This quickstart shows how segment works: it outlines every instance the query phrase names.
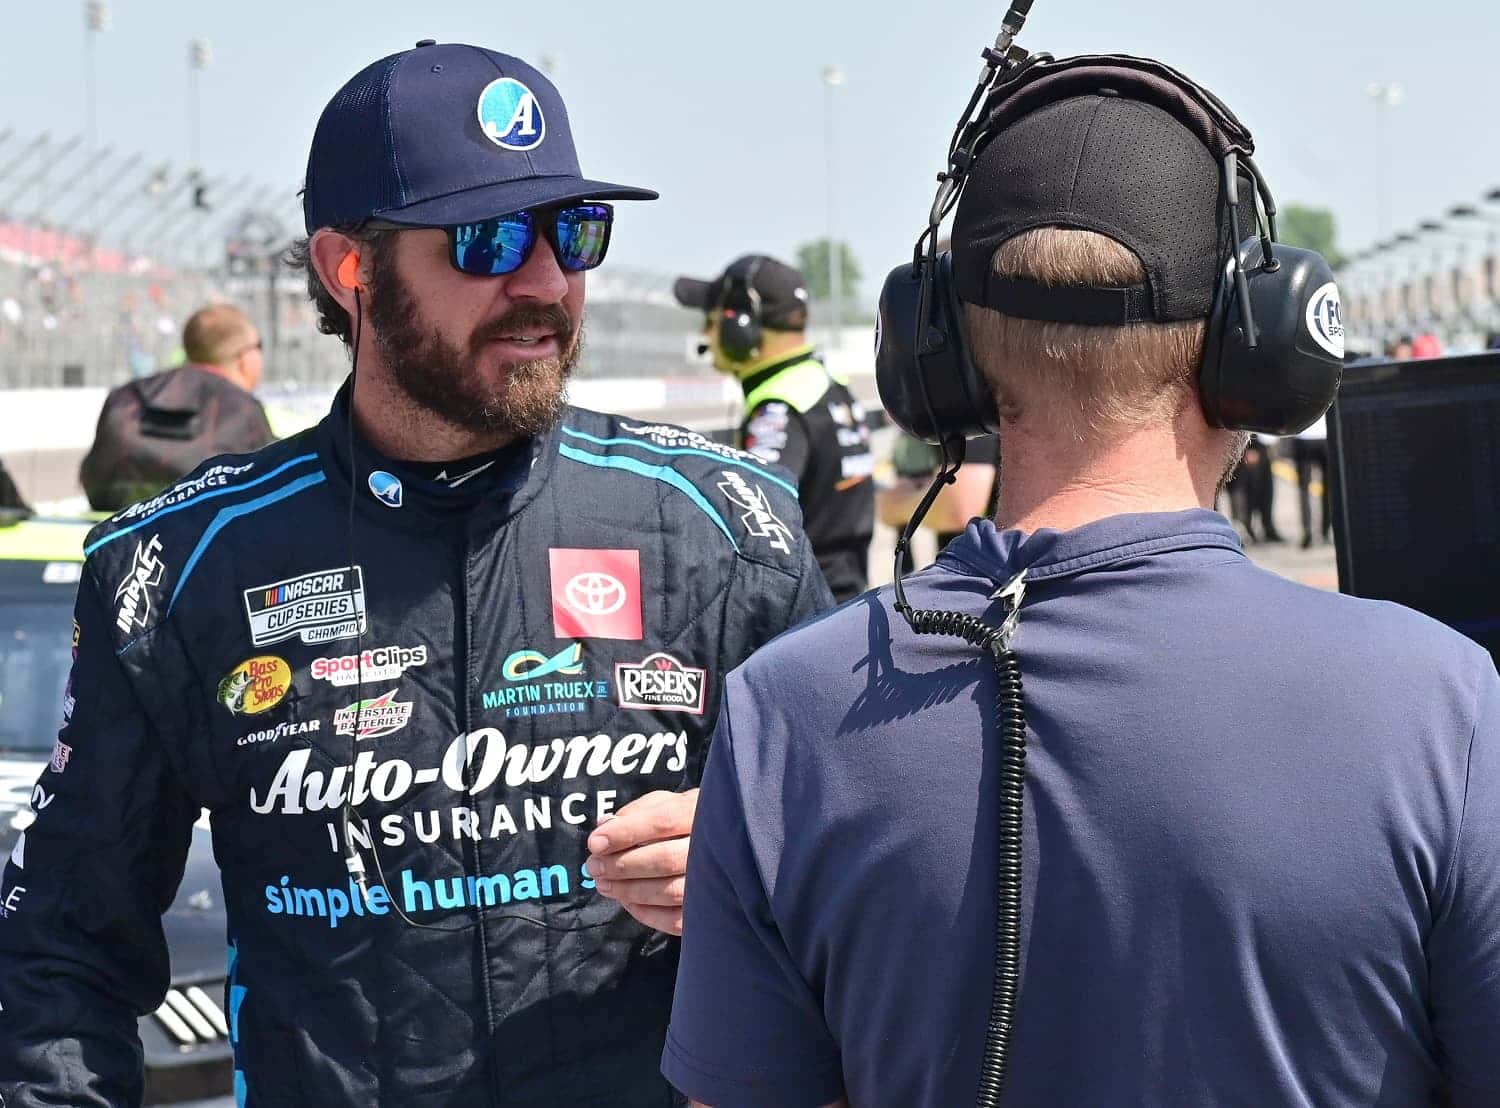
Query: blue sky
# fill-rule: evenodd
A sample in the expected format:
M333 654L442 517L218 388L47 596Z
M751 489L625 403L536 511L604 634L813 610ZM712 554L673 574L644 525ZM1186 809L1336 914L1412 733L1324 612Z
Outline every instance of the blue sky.
M865 269L864 300L873 299L884 271L907 254L930 200L947 135L978 70L978 50L992 40L1005 5L974 0L761 0L753 4L708 4L683 0L509 4L440 0L400 6L349 0L264 0L248 4L153 0L112 0L113 26L96 43L100 140L185 164L188 152L187 41L200 35L212 43L214 63L202 77L202 159L209 173L256 174L291 191L299 182L316 116L333 91L364 63L425 37L481 43L535 60L553 54L586 173L660 189L661 202L623 206L611 260L666 273L711 273L736 254L753 250L785 255L827 227L822 66L837 62L848 77L836 94L836 224ZM1399 81L1406 100L1390 117L1393 229L1403 229L1500 184L1494 115L1500 103L1500 5L1451 0L1415 5L1387 0L1257 0L1233 5L1191 0L1036 0L1024 44L1054 53L1117 51L1151 54L1176 65L1217 91L1256 132L1264 168L1281 203L1316 203L1335 209L1345 250L1376 238L1375 110L1365 91L1372 81ZM81 0L6 4L6 63L0 67L0 124L26 133L82 130L84 37Z

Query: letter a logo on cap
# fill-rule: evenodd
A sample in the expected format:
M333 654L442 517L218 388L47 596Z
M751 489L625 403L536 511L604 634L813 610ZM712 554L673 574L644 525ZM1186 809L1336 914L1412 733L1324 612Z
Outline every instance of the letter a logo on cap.
M478 119L485 136L495 144L507 150L518 152L530 151L540 145L545 136L545 119L540 102L528 87L514 78L499 78L485 87L478 100Z

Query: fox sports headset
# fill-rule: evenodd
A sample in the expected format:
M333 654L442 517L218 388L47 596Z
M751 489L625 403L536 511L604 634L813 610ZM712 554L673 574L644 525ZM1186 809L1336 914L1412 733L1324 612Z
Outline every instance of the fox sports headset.
M955 134L927 228L917 242L913 262L891 272L880 301L876 364L880 396L892 419L912 434L934 443L999 431L993 395L967 349L951 254L936 252L939 223L956 204L977 154L1009 124L1036 109L1067 98L1105 91L1163 109L1203 142L1221 168L1221 207L1227 212L1231 237L1210 312L1198 382L1204 416L1215 427L1278 434L1299 432L1321 417L1333 401L1343 367L1337 344L1322 338L1339 325L1337 291L1329 264L1315 252L1276 243L1275 202L1253 159L1254 142L1249 132L1215 96L1171 68L1156 62L1118 55L1054 58L986 50L987 69ZM1001 289L977 302L1025 318L1094 325L1152 322L1145 286L1124 290L1042 286L1012 279L994 282ZM1241 189L1251 204L1258 193L1265 211L1262 226L1241 227Z
M979 152L1014 120L1051 103L1102 91L1160 107L1198 137L1221 167L1220 202L1229 219L1198 378L1204 414L1215 427L1283 434L1302 430L1327 411L1342 374L1337 290L1327 263L1315 253L1276 244L1274 201L1252 158L1254 140L1223 103L1180 73L1156 62L1116 55L1058 60L1014 46L1034 0L1014 0L993 47L983 50L984 69L951 139L949 161L911 263L892 271L882 291L876 337L877 382L884 408L903 430L942 447L945 461L897 542L894 606L916 634L956 636L988 653L996 668L1000 786L997 799L996 928L991 997L976 1098L980 1108L996 1108L1003 1093L1019 981L1026 725L1021 669L1013 646L1027 585L1024 570L995 592L996 623L960 612L913 609L904 592L900 562L912 534L961 463L963 439L1001 430L992 389L970 359L950 253L936 251L940 223L954 207ZM1146 289L1045 288L1033 281L987 280L978 303L1025 318L1096 325L1142 323L1154 320ZM1253 226L1241 228L1239 208L1242 186ZM1253 203L1257 194L1264 205L1264 221Z
M756 256L744 268L733 268L726 272L718 306L719 327L718 336L720 349L728 360L738 363L751 362L759 353L764 329L762 317L761 298L755 287L755 281L762 264L761 259Z

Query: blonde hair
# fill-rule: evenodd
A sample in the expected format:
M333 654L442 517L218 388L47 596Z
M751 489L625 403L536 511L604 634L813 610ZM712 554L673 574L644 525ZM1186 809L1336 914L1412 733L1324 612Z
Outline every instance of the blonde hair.
M184 354L189 361L197 364L223 366L234 361L254 332L253 324L243 312L230 304L215 304L198 310L189 319L184 327L183 340Z
M1045 322L1014 318L984 307L965 305L967 330L976 365L992 383L1003 412L1009 417L1042 419L1081 438L1104 431L1130 429L1170 419L1195 388L1206 329L1206 322L1144 323L1115 327ZM1129 249L1111 238L1089 231L1050 227L1026 231L1002 244L991 261L995 273L1056 286L1076 285L1121 286L1143 283L1146 276L1141 262Z

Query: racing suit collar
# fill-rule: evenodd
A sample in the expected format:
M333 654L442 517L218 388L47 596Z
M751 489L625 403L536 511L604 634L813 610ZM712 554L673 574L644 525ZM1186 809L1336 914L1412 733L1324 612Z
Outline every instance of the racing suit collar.
M977 573L1003 583L1024 568L1030 581L1074 575L1151 554L1198 548L1218 548L1245 558L1238 535L1224 515L1205 509L1198 508L1175 512L1121 514L1100 519L1065 532L1046 528L1030 533L1017 530L999 531L991 519L975 520L939 554L939 561L963 573Z
M529 503L548 479L555 454L556 427L543 436L524 439L484 457L457 460L445 467L392 459L377 450L354 428L351 464L348 412L350 386L346 381L336 395L329 413L318 425L318 442L328 477L346 493L352 480L358 510L387 524L420 529L434 523L473 516L511 517Z
M815 347L807 345L781 358L763 365L750 368L739 377L744 393L748 396L753 390L783 371L813 359Z

